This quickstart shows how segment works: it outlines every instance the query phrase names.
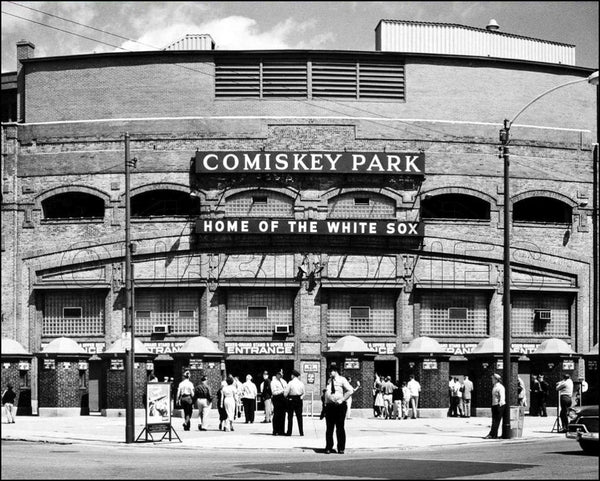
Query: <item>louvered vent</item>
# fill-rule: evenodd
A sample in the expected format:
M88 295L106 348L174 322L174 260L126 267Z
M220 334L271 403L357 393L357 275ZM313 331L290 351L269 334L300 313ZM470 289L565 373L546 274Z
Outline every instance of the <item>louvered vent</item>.
M307 97L307 66L306 62L300 63L291 63L276 62L272 63L263 63L263 72L262 79L263 97Z
M378 63L367 63L361 62L359 65L359 98L364 99L382 99L380 98L400 100L404 99L404 66L400 64L396 64L388 63L384 64Z
M312 94L314 98L323 97L328 97L357 98L356 63L313 62L312 69Z
M239 64L229 64L225 63L216 65L215 87L215 94L217 98L236 98L234 97L256 98L260 98L260 64L256 63Z

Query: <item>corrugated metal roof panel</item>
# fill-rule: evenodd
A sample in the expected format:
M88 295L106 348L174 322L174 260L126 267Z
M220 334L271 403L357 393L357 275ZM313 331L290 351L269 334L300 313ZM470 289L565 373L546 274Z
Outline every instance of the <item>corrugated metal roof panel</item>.
M214 50L215 46L215 42L209 34L186 34L185 36L165 47L164 50Z
M449 24L392 20L381 20L376 29L376 48L380 51L423 53L470 56L505 58L549 63L575 65L575 47L571 45L537 39L494 31L453 24Z

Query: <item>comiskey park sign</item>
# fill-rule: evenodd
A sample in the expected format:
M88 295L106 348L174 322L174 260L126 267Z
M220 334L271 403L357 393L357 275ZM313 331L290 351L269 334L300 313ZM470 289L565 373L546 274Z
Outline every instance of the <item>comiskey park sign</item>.
M248 152L236 151L205 151L197 152L195 157L196 173L302 173L313 174L317 173L362 174L392 174L421 176L425 174L425 161L423 152L314 152L253 151Z

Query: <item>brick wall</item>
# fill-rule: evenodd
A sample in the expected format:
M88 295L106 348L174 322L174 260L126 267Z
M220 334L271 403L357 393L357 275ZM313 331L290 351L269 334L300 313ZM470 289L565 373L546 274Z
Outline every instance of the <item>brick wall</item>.
M126 395L126 367L122 370L109 370L110 362L106 362L104 368L106 372L106 387L104 393L106 397L106 401L105 405L107 409L125 409L127 404ZM146 393L147 375L146 366L144 361L136 361L137 369L134 365L134 409L145 409L144 398Z
M531 372L536 375L539 374L544 374L544 379L548 384L547 406L552 407L556 407L558 403L558 398L556 388L556 383L562 380L563 374L570 374L572 381L578 381L577 365L578 366L577 358L568 358L561 356L541 356L531 355ZM575 370L563 370L563 359L574 360Z
M410 374L414 374L415 378L421 385L421 390L418 408L447 408L449 403L448 396L449 363L447 357L437 358L435 356L430 359L437 359L437 369L423 369L423 358L407 358L403 356L400 360L400 380L408 382ZM414 363L413 368L409 363Z
M39 370L38 385L39 407L78 408L82 408L82 414L89 407L83 405L87 392L87 380L84 389L80 383L80 373L77 360L70 360L58 358L55 364L55 369L43 369ZM40 364L43 366L43 359Z

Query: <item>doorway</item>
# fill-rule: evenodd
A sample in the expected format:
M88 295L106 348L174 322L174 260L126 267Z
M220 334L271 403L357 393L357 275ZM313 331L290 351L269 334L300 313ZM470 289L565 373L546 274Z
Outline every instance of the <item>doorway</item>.
M394 360L387 360L379 361L375 360L374 365L375 373L379 375L382 379L389 375L393 383L397 380L396 361Z
M243 384L246 380L246 375L249 374L252 376L252 381L256 384L258 393L260 394L260 386L263 381L263 372L268 371L270 381L278 370L283 369L283 378L288 382L291 378L291 372L294 368L294 361L280 360L226 360L226 371L228 375L236 376ZM264 406L260 395L259 394L257 410L264 410Z

